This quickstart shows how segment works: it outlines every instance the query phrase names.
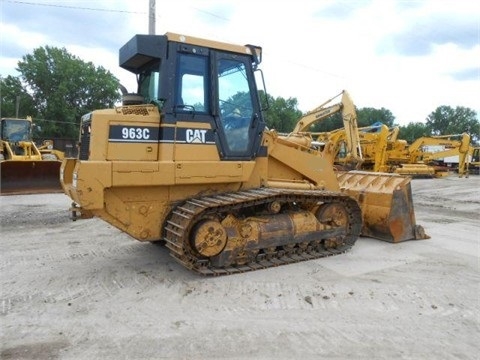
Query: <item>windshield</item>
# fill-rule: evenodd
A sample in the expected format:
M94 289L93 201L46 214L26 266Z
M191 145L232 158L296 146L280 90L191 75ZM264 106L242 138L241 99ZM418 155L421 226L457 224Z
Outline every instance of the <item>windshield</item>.
M30 138L30 121L26 120L10 120L2 120L2 126L1 133L2 139L15 142L29 140Z
M235 60L220 59L217 64L219 71L218 78L219 106L221 113L221 118L228 146L231 151L238 152L246 152L252 140L249 134L249 130L253 117L252 97L246 72L245 63Z

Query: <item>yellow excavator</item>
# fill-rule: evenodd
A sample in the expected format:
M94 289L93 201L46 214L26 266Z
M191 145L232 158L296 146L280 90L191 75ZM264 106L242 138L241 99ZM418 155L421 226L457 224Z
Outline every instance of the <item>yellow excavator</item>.
M113 109L97 110L84 115L81 121L78 158L65 158L62 164L60 175L63 190L73 201L73 214L87 212L104 220L138 240L165 244L173 258L187 268L204 275L232 274L340 254L350 249L361 234L392 242L428 238L423 228L416 224L409 178L391 174L374 174L355 171L337 174L328 158L324 157L302 124L295 131L295 136L280 134L265 127L255 74L264 83L259 67L262 57L262 47L250 45L236 45L171 33L163 35L136 35L119 50L120 66L136 75L138 80L138 94L127 94L124 104Z
M391 129L384 125L367 127L359 129L361 147L364 155L363 169L378 172L390 172L415 177L436 177L443 176L446 169L435 165L436 161L449 156L458 156L459 160L458 173L460 177L464 176L468 176L468 171L469 153L471 153L470 136L466 133L454 135L447 135L426 137L422 137L416 140L412 144L408 144L406 140L398 139L399 128L395 127ZM441 148L441 150L435 151L430 149L435 148ZM375 132L368 132L374 128Z
M469 152L469 159L472 159L471 160L468 164L468 170L470 173L480 175L480 147L478 146L471 146Z
M356 121L344 122L344 127L330 132L316 133L315 135L322 144L328 144L332 151L325 150L333 160L333 164L370 171L395 173L413 177L435 177L444 176L448 169L444 166L437 165L443 158L451 156L458 156L458 167L457 171L460 177L468 176L469 160L472 156L473 148L470 144L470 137L467 133L426 137L421 137L409 145L406 140L398 139L399 127L394 127L390 129L384 124L375 124L367 127L357 128ZM358 150L352 152L352 148L357 148ZM436 151L432 148L441 148Z
M363 162L362 148L361 147L357 122L356 110L352 99L348 92L345 90L333 98L329 99L316 108L308 112L300 118L292 132L289 136L292 137L298 136L302 137L310 135L316 139L311 145L319 147L323 157L330 159L330 163L358 170ZM332 115L339 112L342 114L343 128L324 133L311 133L309 130L311 126L326 119ZM331 103L341 95L340 102L332 104Z
M471 152L470 135L466 133L460 134L423 137L416 140L411 144L399 149L390 151L388 157L388 162L397 166L394 172L402 174L410 174L414 176L422 173L421 169L428 168L433 176L438 176L446 170L442 169L438 170L434 164L436 160L451 156L458 156L459 160L458 165L458 173L460 177L468 175L469 152ZM434 147L439 147L442 149L438 151L430 150Z
M45 140L41 146L37 147L32 138L32 117L27 117L26 119L12 118L2 118L0 122L0 172L1 176L0 191L1 195L12 194L23 194L47 192L61 192L62 188L60 183L59 176L61 163L64 158L64 153L53 148L53 141L49 140Z

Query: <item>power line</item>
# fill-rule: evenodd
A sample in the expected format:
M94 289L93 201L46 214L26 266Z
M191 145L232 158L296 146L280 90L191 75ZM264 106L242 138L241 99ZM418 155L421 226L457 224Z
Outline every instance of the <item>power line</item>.
M37 6L44 6L51 7L72 9L92 11L107 12L111 12L133 14L147 15L147 11L131 11L125 10L107 9L86 7L51 4L41 3L37 3L25 1L17 0L0 0L0 1L4 2L8 2L14 4L19 4ZM296 61L291 61L287 59L286 61L294 65L312 70L319 73L323 73L333 77L339 78L343 78L345 77L337 74L331 73L325 71L305 64L300 63ZM231 22L231 19L221 15L208 11L202 9L194 6L190 6L194 11L219 19L226 22ZM159 18L161 17L155 14L155 18Z
M192 7L195 11L203 13L213 17L215 17L222 20L229 22L231 21L230 19L220 15L218 15L214 13L200 9L196 7Z
M110 9L95 8L87 7L73 6L53 4L39 3L29 2L25 1L11 0L2 0L2 2L7 2L15 4L19 4L37 6L44 6L49 7L64 8L82 10L94 11L107 12L128 13L133 14L142 14L142 15L146 14L146 12L142 12L122 10Z
M80 125L74 122L65 121L55 120L43 119L37 118L35 119L34 117L33 121L35 125L35 121L48 122L57 123L68 124L78 126Z
M52 7L73 9L93 11L113 12L122 13L139 14L144 15L148 12L140 11L132 11L111 9L84 7L53 4L41 3L37 3L25 1L15 0L0 0L3 2L7 2L15 4L19 4L37 6L41 6ZM201 9L196 7L192 7L195 11L229 22L231 20L223 16L207 11Z

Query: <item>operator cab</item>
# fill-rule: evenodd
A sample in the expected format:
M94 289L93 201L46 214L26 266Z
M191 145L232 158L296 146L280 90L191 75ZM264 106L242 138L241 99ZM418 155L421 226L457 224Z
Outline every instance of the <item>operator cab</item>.
M31 123L29 120L17 119L1 119L0 132L0 138L3 140L13 142L23 141L27 141L31 139Z
M250 160L259 155L261 136L265 126L262 116L254 74L261 57L261 48L253 46L240 46L216 42L175 34L168 33L164 35L135 35L120 51L120 67L137 74L138 92L145 102L157 105L161 113L161 122L167 124L177 124L181 122L208 123L211 127L202 138L195 140L207 143L216 143L221 160ZM189 140L176 137L175 142Z

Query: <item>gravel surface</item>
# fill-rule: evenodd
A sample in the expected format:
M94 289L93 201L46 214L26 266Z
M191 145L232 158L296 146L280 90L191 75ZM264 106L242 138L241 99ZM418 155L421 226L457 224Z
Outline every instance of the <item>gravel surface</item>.
M70 221L68 210L71 201L64 194L45 194L1 197L0 313L1 359L338 359L478 359L480 324L479 308L480 292L479 249L480 177L459 178L452 176L439 179L414 179L412 183L417 222L423 226L432 239L392 244L361 237L352 250L342 255L231 276L208 278L190 272L173 261L165 247L138 242L99 219Z

